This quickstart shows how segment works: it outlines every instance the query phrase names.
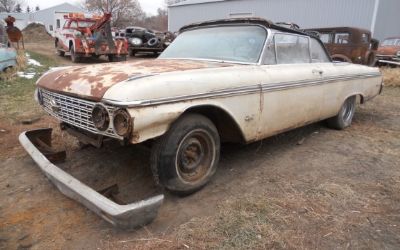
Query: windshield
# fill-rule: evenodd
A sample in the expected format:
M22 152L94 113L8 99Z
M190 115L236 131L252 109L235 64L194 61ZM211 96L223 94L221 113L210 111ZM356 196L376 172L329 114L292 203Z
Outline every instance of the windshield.
M194 30L186 31L179 35L169 47L161 54L159 58L188 58L217 60L237 62L254 63L258 62L267 36L266 30L257 26L224 26L222 27L211 27L198 29Z
M400 39L395 38L397 39L387 39L383 41L382 46L400 46Z
M80 28L84 28L92 26L92 25L96 23L93 21L80 21L79 20L78 25Z

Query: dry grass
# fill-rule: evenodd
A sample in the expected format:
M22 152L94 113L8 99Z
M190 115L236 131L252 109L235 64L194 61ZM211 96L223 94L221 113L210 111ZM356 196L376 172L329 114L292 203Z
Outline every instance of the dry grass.
M385 86L395 86L400 87L400 68L386 68L386 67L380 69L382 73L384 78L384 82Z
M269 192L254 194L247 194L241 197L231 197L221 202L215 215L207 217L195 218L177 228L167 237L154 238L150 236L146 239L137 239L130 242L115 242L113 247L120 247L128 249L305 249L334 248L349 248L348 242L360 232L367 231L371 226L368 213L376 213L375 204L369 199L360 195L355 186L327 182L310 189L305 189L287 184L278 185L279 192L272 196ZM380 247L375 245L366 238L364 243L361 239L358 246ZM375 185L371 186L364 184L366 188L376 188ZM358 228L358 232L354 232L353 228Z

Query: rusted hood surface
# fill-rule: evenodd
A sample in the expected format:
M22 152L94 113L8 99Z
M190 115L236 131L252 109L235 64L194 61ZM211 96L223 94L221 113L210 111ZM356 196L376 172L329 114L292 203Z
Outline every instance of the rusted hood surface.
M385 46L383 47L379 47L377 53L379 55L394 55L400 50L400 46Z
M169 72L190 70L231 66L231 64L225 63L211 62L188 60L176 60L156 59L137 62L112 63L91 65L82 67L83 66L71 67L49 72L40 78L37 83L38 87L44 88L53 91L81 97L87 99L98 101L102 98L106 91L115 84L131 79L149 76L156 74ZM133 79L129 84L136 84Z

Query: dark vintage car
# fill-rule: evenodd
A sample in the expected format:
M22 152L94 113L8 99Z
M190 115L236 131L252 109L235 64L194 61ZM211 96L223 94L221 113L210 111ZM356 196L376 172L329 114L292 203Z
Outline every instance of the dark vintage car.
M129 48L129 52L132 57L139 52L151 52L155 54L161 53L174 39L175 37L172 33L168 32L162 33L164 32L156 32L145 28L139 27L126 27L125 31L121 32L128 40Z
M322 28L308 29L311 31L319 33L320 39L325 45L331 56L334 61L343 61L372 66L376 63L376 52L379 45L379 41L372 38L371 32L368 30L350 27L334 27L332 28Z
M386 38L379 47L378 50L377 54L378 64L381 65L388 65L400 66L400 36L398 37L394 37Z

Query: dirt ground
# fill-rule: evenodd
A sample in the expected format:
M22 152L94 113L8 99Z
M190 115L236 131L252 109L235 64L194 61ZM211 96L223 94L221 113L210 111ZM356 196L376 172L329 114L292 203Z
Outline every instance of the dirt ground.
M342 132L325 128L323 122L314 124L249 145L224 144L217 174L204 189L188 197L177 197L166 193L166 198L155 221L146 227L131 231L124 231L116 229L78 203L62 195L45 177L19 144L16 138L21 131L42 127L54 127L57 147L67 148L68 161L59 166L98 191L113 184L118 184L122 201L130 202L160 192L154 185L149 168L149 149L141 145L124 147L111 142L101 149L87 148L80 149L74 139L59 130L55 121L34 107L32 124L23 124L12 119L0 119L0 249L207 249L211 248L226 249L270 248L279 249L400 249L400 87L385 87L383 94L364 105L358 107L352 126Z

